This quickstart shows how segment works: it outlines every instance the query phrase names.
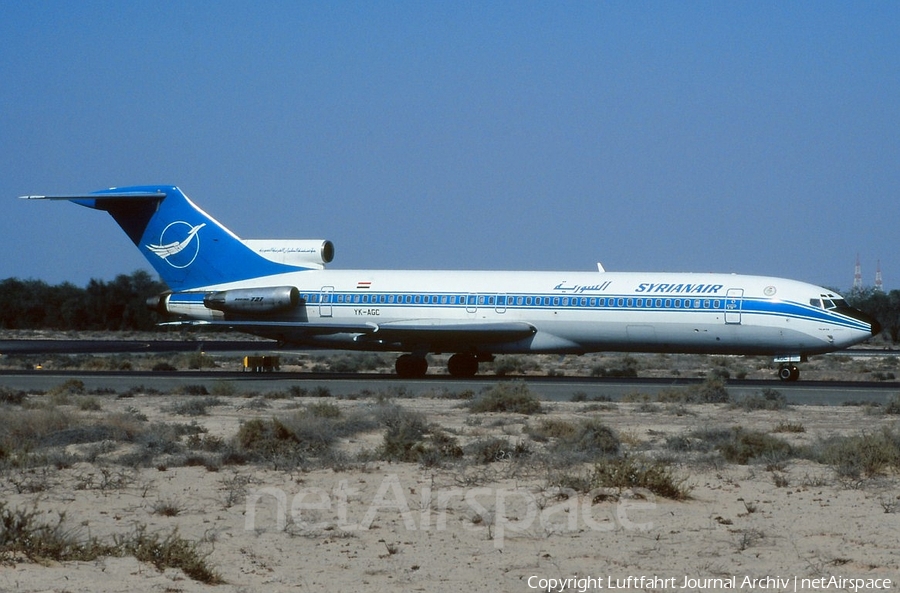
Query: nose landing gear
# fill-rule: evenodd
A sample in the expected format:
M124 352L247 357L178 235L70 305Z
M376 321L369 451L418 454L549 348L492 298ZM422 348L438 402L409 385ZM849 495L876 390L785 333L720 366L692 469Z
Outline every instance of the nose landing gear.
M782 381L789 382L798 381L800 374L799 368L796 365L790 364L783 364L779 367L778 376Z

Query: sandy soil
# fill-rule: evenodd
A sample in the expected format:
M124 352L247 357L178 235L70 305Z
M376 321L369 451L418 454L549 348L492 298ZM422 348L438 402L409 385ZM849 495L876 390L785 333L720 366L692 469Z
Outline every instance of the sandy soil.
M5 469L0 494L10 509L34 506L51 517L64 512L66 526L79 535L106 538L128 533L138 525L198 542L225 583L211 586L188 578L178 569L159 569L131 558L103 558L90 562L32 562L18 556L0 567L0 591L111 592L158 591L410 591L661 590L724 590L731 582L743 590L854 590L842 578L868 579L869 588L900 583L900 479L893 474L858 480L840 479L832 468L798 458L775 464L732 464L710 455L675 455L665 449L666 438L698 428L741 427L769 432L780 424L802 425L806 432L778 434L793 443L814 445L825 437L893 427L896 417L870 414L864 408L803 406L777 411L740 411L721 404L696 405L564 403L546 404L542 415L470 414L457 400L403 399L395 403L421 412L465 444L494 435L522 442L524 425L550 418L571 419L595 417L616 430L628 450L672 460L676 475L691 486L690 499L678 502L633 490L562 496L550 486L546 464L501 459L486 465L467 459L437 467L373 461L282 471L269 465L171 466L161 461L156 467L135 469L114 462L130 445L113 443L99 451L91 464L83 461L66 468ZM95 396L101 409L81 413L100 416L125 410L146 415L149 422L199 423L213 435L229 440L249 417L267 418L314 401L301 398L273 400L262 410L241 396L224 397L203 416L176 415L171 407L188 396L146 395L126 398ZM340 443L348 459L380 445L382 431L370 431ZM371 400L335 400L344 411L374 405ZM86 445L69 445L71 453L84 453Z

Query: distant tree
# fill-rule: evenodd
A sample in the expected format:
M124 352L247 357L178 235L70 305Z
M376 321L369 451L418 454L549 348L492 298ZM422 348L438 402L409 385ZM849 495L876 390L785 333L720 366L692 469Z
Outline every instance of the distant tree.
M0 281L0 328L15 329L104 330L151 330L158 319L156 313L147 310L145 304L147 298L166 290L165 285L155 280L146 271L140 270L128 275L119 275L111 284L93 278L84 289L69 283L51 286L40 280L23 280L12 278Z
M893 290L888 293L877 291L873 288L857 289L850 291L847 300L853 306L873 317L881 323L883 330L891 339L895 343L900 341L900 290Z

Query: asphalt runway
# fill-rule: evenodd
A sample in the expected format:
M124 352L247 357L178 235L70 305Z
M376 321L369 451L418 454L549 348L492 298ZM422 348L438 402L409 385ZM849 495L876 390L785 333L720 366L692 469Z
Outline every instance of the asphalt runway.
M220 383L231 383L237 393L262 393L286 390L296 386L311 392L320 388L335 396L346 397L358 394L380 394L425 397L461 393L468 390L477 393L502 381L524 381L537 396L546 401L570 401L575 394L584 394L585 399L607 399L617 401L627 394L641 393L653 396L663 389L701 383L699 379L660 379L638 378L620 379L581 377L517 377L503 378L488 376L460 379L444 375L434 375L419 379L400 379L392 375L378 374L340 374L275 372L263 373L208 371L145 372L123 371L0 371L0 385L11 389L42 393L71 379L81 380L88 391L107 390L123 393L137 387L164 393L180 392L187 385L203 385L209 389ZM729 380L726 387L733 398L757 394L768 388L782 393L790 403L813 405L840 405L863 402L884 403L900 392L900 382L806 382L786 383L774 380Z
M210 352L244 351L253 353L258 350L268 351L278 348L274 341L202 340L191 341L181 340L102 340L31 339L27 340L0 340L0 355L53 354L146 353L189 352L197 351Z
M702 379L601 378L593 377L518 377L502 378L486 375L463 379L442 375L430 375L420 379L402 379L387 374L352 374L275 372L265 373L206 371L147 372L125 371L76 371L23 370L19 371L0 371L0 386L32 392L47 391L69 379L81 380L88 391L107 390L123 393L139 386L164 393L182 390L184 386L201 384L209 388L219 382L232 383L238 393L249 392L263 393L288 389L295 385L308 390L325 389L334 396L346 397L366 392L423 397L471 391L477 393L502 381L522 380L542 399L548 401L570 401L575 394L584 394L585 399L608 399L617 401L627 394L642 393L652 397L664 389L699 383ZM279 352L272 341L204 340L191 341L171 340L0 340L0 354L155 352L194 351L219 352ZM769 380L729 380L726 387L734 399L756 394L767 388L780 391L790 403L816 405L841 405L854 402L884 403L900 392L900 382L830 382L802 381L786 383L773 378ZM854 350L841 353L862 356L876 356L894 353L876 350Z

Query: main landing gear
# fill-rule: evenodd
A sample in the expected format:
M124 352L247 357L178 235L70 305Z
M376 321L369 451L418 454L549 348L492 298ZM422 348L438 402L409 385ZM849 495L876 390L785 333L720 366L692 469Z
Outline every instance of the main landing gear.
M417 356L410 353L399 356L395 364L395 369L398 376L402 378L412 378L421 377L425 375L427 371L427 361L424 356Z
M458 353L451 356L448 362L448 370L451 375L457 377L472 377L477 373L479 360L474 354L466 353Z
M782 381L789 382L798 381L800 374L800 372L797 366L792 364L782 364L779 368L778 372L778 376Z
M490 362L494 359L492 355L469 353L458 353L451 356L448 362L448 373L455 377L472 377L477 373L480 361ZM395 369L398 376L402 378L415 378L422 377L426 374L428 365L424 356L413 354L404 354L397 358Z

